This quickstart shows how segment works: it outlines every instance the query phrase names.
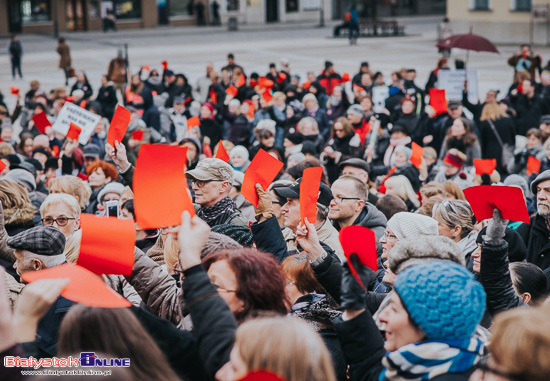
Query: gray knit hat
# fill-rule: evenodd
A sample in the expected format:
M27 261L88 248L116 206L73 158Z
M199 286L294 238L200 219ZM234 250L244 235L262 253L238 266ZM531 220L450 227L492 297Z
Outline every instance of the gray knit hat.
M531 193L527 181L521 176L516 174L512 174L508 176L507 176L503 183L506 186L519 186L522 190L524 194L525 197L530 197Z
M402 145L395 147L394 153L401 152L403 152L406 156L407 160L409 160L412 155L412 151L410 148L403 145Z
M3 178L5 180L9 180L14 182L24 187L30 192L36 190L36 184L35 180L33 176L28 170L16 168L8 172Z
M414 236L398 241L393 247L388 255L388 265L391 271L396 274L411 266L437 259L448 260L464 266L464 255L456 243L447 237L438 235L418 237Z
M438 235L438 222L434 219L427 216L406 212L400 212L393 215L391 219L387 222L387 226L391 229L398 239L398 240L402 240L408 237L417 237L421 235Z

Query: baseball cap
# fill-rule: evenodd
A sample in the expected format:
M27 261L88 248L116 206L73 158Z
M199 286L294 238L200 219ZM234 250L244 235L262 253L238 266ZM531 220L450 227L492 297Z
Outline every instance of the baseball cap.
M299 198L300 192L300 186L302 178L287 186L276 187L272 190L278 195L283 198ZM327 207L329 207L331 201L333 197L331 189L325 184L322 182L320 183L318 200L317 202Z
M188 171L186 174L187 177L202 181L218 180L227 181L233 184L233 170L231 166L220 159L214 158L207 158L200 160L195 169Z

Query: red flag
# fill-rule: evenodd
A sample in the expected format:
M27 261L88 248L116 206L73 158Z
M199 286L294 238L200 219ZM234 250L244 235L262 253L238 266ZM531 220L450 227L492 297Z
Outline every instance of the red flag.
M130 111L123 107L118 105L110 124L107 137L107 142L113 147L115 147L115 141L121 143L126 133L131 117Z
M258 198L255 187L258 182L265 191L275 178L284 164L272 156L264 150L260 149L246 170L241 189L242 195L256 207L258 203Z
M437 115L447 112L447 102L446 98L445 89L429 89L430 104L434 109Z
M476 175L481 175L485 173L491 175L496 168L497 167L497 163L496 159L473 159L473 163L476 171Z
M518 187L510 186L485 185L481 186L477 186L464 189L464 194L472 209L477 220L479 221L492 218L494 209L499 209L502 218L512 221L521 221L529 224L529 215L522 190Z
M67 138L75 140L79 140L78 139L82 131L82 129L78 126L72 122L70 122L70 127L66 135Z
M238 89L234 86L232 84L226 89L225 93L234 97L238 94Z
M224 147L222 140L220 140L218 144L218 146L215 157L216 158L220 159L227 163L228 161L229 163L230 158Z
M323 171L323 167L311 167L304 170L300 185L300 191L299 195L300 205L300 215L301 225L304 225L305 218L307 218L309 223L316 224L317 208L317 200L318 200L321 178Z

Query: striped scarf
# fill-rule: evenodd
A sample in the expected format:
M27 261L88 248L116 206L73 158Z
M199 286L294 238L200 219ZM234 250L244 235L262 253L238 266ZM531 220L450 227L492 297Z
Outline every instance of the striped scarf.
M385 368L379 376L379 381L406 380L429 380L443 374L464 372L476 365L480 359L483 349L483 344L478 338L471 338L470 339L453 341L427 341L415 344L411 344L404 346L398 350L393 352L388 352L382 361Z

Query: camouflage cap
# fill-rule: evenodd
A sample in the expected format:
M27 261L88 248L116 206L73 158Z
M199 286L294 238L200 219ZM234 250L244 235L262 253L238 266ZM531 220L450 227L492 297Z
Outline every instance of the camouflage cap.
M202 181L218 180L227 181L233 184L233 169L230 165L219 159L215 158L207 158L200 160L195 169L188 171L186 174L187 177Z

